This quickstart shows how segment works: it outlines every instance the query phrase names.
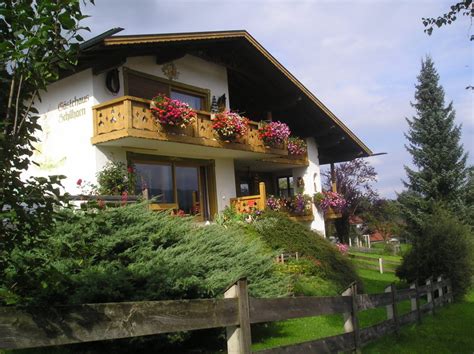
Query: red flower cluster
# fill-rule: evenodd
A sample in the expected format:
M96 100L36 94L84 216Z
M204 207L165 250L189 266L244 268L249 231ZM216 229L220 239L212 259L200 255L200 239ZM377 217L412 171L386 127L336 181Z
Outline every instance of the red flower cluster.
M160 124L175 126L184 128L186 127L195 121L197 116L195 111L186 103L176 100L171 99L162 93L153 98L150 104L150 108L154 116Z
M238 114L234 112L227 111L216 114L212 119L213 124L213 128L217 133L221 139L228 140L234 140L244 135L248 130L248 125L249 123L247 118L243 117Z

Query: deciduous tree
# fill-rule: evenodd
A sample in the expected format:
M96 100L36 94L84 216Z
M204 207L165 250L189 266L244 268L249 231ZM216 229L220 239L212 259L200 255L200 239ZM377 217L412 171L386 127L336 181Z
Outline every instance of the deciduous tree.
M60 202L60 177L39 178L33 177L25 179L22 175L30 165L36 139L35 134L39 129L37 112L33 104L40 99L40 94L52 82L58 79L60 71L72 69L76 62L79 44L83 39L78 32L83 29L78 23L86 17L81 12L79 0L8 0L0 2L0 70L1 74L0 89L0 278L4 275L5 270L14 271L15 267L11 262L10 254L16 248L28 248L37 241L41 230L47 228L52 224L54 207ZM8 294L10 289L0 289L3 295Z

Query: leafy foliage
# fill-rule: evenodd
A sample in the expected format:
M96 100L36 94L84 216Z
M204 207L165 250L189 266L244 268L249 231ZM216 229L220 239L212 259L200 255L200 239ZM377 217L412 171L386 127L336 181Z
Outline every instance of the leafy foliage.
M78 24L83 18L78 0L53 1L49 0L34 1L19 0L0 2L0 70L1 74L0 87L0 221L0 278L4 277L4 271L14 266L11 262L11 256L14 249L23 248L27 250L41 240L40 231L50 227L54 219L54 207L60 204L61 176L53 176L46 178L31 177L24 180L20 177L30 164L33 151L33 145L38 139L33 135L39 129L37 111L33 106L34 102L40 99L40 92L46 89L47 85L57 79L60 71L72 68L76 61L79 42L83 40L78 33L82 28ZM9 294L12 289L0 288L1 293Z
M335 167L336 189L339 194L341 194L346 201L346 205L342 212L342 217L335 220L335 225L339 239L344 243L348 243L350 230L349 217L358 213L361 206L365 204L373 202L377 198L377 194L372 184L377 180L377 174L374 168L365 159L356 159L336 166ZM331 173L328 171L323 173L324 181L324 185L327 190L331 190Z
M457 20L457 16L460 14L464 16L474 17L474 9L472 6L472 0L464 0L456 3L450 6L450 10L442 15L435 18L427 17L429 18L422 18L423 25L426 27L424 31L429 35L431 35L435 26L439 28L443 26L452 24L453 22ZM471 36L470 39L474 41L474 36Z
M417 281L423 281L431 276L435 278L442 275L451 279L455 297L460 298L465 294L471 284L471 278L474 274L473 248L474 244L474 236L471 228L461 223L452 213L438 205L434 209L431 214L426 214L422 225L410 251L404 256L402 265L397 271L397 276L410 282Z
M136 177L132 166L128 167L123 162L108 162L101 171L97 173L98 190L99 194L106 195L120 195L125 192L133 194L135 187L135 181Z
M318 266L318 275L324 279L332 281L341 290L358 278L354 268L349 259L340 253L336 247L318 234L310 230L305 226L299 223L292 221L280 213L274 212L266 212L256 221L249 226L262 239L274 250L283 250L286 252L298 252L301 256L310 259L312 262L317 261L321 263Z
M273 267L273 253L258 239L246 239L238 229L225 228L219 225L199 227L191 219L174 217L164 213L150 212L143 203L130 206L106 209L102 211L63 211L54 231L45 235L43 243L25 252L19 249L14 252L14 261L17 266L8 270L5 281L7 288L16 283L15 290L25 303L72 304L96 302L152 300L208 297L221 296L224 288L241 276L248 276L253 296L277 296L286 294L285 278L274 274ZM46 267L34 268L35 259L49 259Z

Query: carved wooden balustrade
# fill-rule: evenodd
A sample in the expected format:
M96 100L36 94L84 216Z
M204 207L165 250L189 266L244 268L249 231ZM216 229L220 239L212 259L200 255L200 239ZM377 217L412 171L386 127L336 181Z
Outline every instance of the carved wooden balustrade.
M130 96L125 96L97 105L93 107L94 133L92 144L99 144L127 137L134 137L177 142L206 146L240 150L276 155L280 158L288 159L288 163L307 164L307 156L296 158L289 156L286 146L279 148L269 147L264 145L258 134L259 122L250 121L248 132L236 142L223 141L216 136L212 128L211 113L203 111L197 111L197 121L185 128L164 126L156 122L149 107L150 100L143 99Z
M239 213L250 213L256 210L261 210L261 211L265 210L266 204L266 190L264 182L259 182L259 194L257 195L241 197L233 198L230 199L230 203L235 209Z

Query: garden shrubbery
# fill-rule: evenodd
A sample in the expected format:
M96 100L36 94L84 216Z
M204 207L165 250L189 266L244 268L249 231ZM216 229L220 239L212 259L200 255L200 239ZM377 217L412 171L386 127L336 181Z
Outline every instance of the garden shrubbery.
M421 229L415 231L413 246L403 258L403 262L397 271L397 275L408 282L418 281L422 283L431 276L435 278L442 275L451 278L454 295L459 300L469 289L474 272L473 245L474 240L472 229L467 225L461 223L452 213L438 206L434 208L433 213L423 216Z

